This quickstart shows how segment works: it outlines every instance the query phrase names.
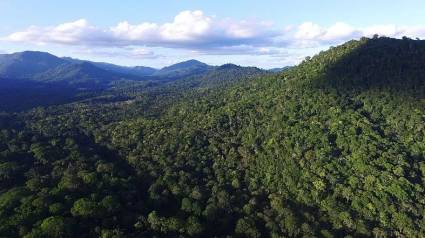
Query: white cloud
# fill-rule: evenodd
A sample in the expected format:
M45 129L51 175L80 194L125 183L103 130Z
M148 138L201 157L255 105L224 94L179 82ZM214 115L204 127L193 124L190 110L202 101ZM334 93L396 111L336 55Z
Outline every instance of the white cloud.
M317 48L340 43L352 39L376 34L399 38L405 35L413 38L418 37L425 38L425 26L400 26L392 24L358 27L342 22L338 22L329 26L322 26L313 22L305 22L298 25L289 25L277 29L272 22L253 20L237 20L206 15L201 11L184 11L177 14L171 22L163 23L143 22L139 24L134 24L124 21L108 28L103 28L92 25L85 19L80 19L75 21L47 27L31 26L22 31L12 33L0 39L4 41L30 43L45 45L52 44L77 46L99 54L126 54L130 57L153 58L159 57L154 52L155 47L187 50L196 54L208 55L264 55L275 56L286 55L288 49ZM115 50L104 50L111 47Z
M154 51L148 49L140 48L135 48L130 51L130 56L134 57L132 58L143 59L156 59L164 56L156 54Z
M385 25L375 25L364 28L363 35L368 36L370 36L369 37L375 34L391 37L400 38L404 36L410 37L413 38L424 38L425 36L425 26L399 26L392 24L389 24Z
M229 19L217 19L214 17L207 16L201 11L183 11L176 16L172 22L161 24L145 22L140 24L133 25L126 21L121 22L107 29L103 29L90 25L85 19L81 19L71 22L51 27L39 27L33 26L23 31L13 33L6 37L7 40L15 42L31 42L39 44L45 44L49 43L98 46L130 46L134 45L151 46L162 46L172 48L191 48L195 49L208 48L220 46L231 46L254 42L257 44L263 44L268 43L270 36L279 34L270 27L270 23L264 22L237 21Z
M370 26L366 27L363 31L363 34L366 36L371 36L375 34L381 35L394 37L398 35L400 33L395 25L372 25L374 26Z
M198 39L198 38L211 33L212 25L212 19L204 15L202 11L183 11L177 15L172 23L167 23L162 25L159 30L161 35L165 40L176 41L189 41Z
M342 39L340 40L344 40L355 37L358 33L358 31L353 27L345 23L341 22L338 22L328 28L325 33L321 37L321 39L326 40L332 41Z
M321 27L318 25L311 22L306 22L297 27L299 28L297 30L295 33L295 37L296 39L305 40L314 40L322 36L325 32L325 30Z
M326 28L311 22L307 22L298 26L298 27L294 33L294 37L288 36L287 41L292 45L300 48L315 47L341 43L348 40L359 38L363 36L370 37L376 34L383 36L399 38L406 36L415 38L418 37L420 38L425 37L425 26L398 26L393 24L381 25L374 25L363 27L355 27L342 22L338 22Z
M230 46L216 47L212 49L193 50L192 53L198 55L247 55L256 56L263 55L276 56L287 55L287 51L285 49L277 47L257 47L249 45L239 45L237 46Z

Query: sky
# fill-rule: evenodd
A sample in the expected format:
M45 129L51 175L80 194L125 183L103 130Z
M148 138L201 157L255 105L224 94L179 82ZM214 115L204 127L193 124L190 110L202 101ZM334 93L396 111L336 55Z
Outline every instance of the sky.
M295 1L279 0L167 0L124 0L120 1L106 0L77 0L69 1L47 0L0 0L0 53L10 53L27 50L45 51L57 55L130 66L141 65L158 68L186 60L195 59L214 65L229 63L266 68L280 67L297 64L307 56L311 56L330 47L352 39L357 39L363 36L370 37L375 34L399 38L406 36L413 38L425 38L425 0L360 0L352 1L330 0L299 0Z

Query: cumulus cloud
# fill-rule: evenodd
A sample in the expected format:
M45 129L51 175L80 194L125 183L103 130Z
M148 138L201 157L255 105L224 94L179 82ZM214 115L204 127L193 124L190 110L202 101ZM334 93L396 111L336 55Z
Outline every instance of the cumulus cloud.
M306 22L298 26L298 28L294 35L295 37L295 39L306 40L312 40L316 39L321 36L325 33L325 30L317 24L315 24L311 22Z
M316 47L337 44L350 39L377 34L393 37L425 37L425 26L400 26L391 24L383 25L374 25L363 27L357 27L341 22L328 26L322 26L313 22L305 22L296 26L276 27L272 22L262 21L236 20L228 18L221 19L213 16L208 16L204 12L198 10L194 11L184 11L177 14L172 21L164 23L143 22L139 24L134 24L124 21L108 28L102 28L90 24L87 20L83 19L48 27L32 26L22 31L12 33L0 39L12 42L20 42L40 44L53 44L71 45L89 48L124 48L113 52L124 52L132 57L151 58L159 57L147 48L159 47L190 50L198 54L227 55L286 55L286 49Z
M31 42L41 44L46 44L50 43L80 45L101 46L113 46L117 47L121 46L140 45L155 47L157 46L175 48L192 48L196 49L205 48L211 48L219 46L232 46L250 43L261 44L269 43L270 37L279 34L270 27L270 23L263 22L236 21L229 19L217 19L213 17L207 16L201 11L183 11L176 16L172 22L161 24L146 22L139 24L131 24L126 21L121 22L107 29L103 29L89 24L87 20L82 19L52 27L42 27L32 26L23 31L13 33L6 37L7 40L17 42Z
M383 36L391 37L400 38L404 36L411 37L425 37L425 26L398 26L393 24L379 25L375 25L364 27L354 27L345 23L341 22L336 23L326 28L309 22L300 25L295 35L297 39L304 40L310 40L318 43L325 44L333 43L361 37L363 36L370 37L376 34Z

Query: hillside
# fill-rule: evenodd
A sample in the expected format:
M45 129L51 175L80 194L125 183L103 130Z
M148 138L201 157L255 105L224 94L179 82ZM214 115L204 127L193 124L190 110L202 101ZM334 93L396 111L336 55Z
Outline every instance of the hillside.
M4 78L31 78L33 74L41 73L51 69L67 63L66 61L62 59L48 53L42 52L27 51L11 54L0 54L0 76Z
M131 79L136 80L139 78L126 75L122 75L115 73L109 72L100 68L99 68L92 64L87 62L72 64L65 64L54 68L40 74L34 75L34 79L38 81L49 82L62 82L71 85L75 85L79 87L84 87L93 88L101 86L106 86L113 81L117 81L127 79Z
M243 74L240 67L229 64L209 70L203 77L186 78L167 84L166 88L149 85L151 92L134 90L132 100L95 103L77 103L37 109L16 114L0 113L0 233L10 237L71 237L83 234L87 237L362 237L425 237L424 219L425 209L425 126L425 41L405 39L363 38L327 50L279 74L267 74L255 68L249 68L249 74ZM237 74L242 76L233 82L216 80L211 84L208 79L238 78ZM170 89L185 89L181 95Z

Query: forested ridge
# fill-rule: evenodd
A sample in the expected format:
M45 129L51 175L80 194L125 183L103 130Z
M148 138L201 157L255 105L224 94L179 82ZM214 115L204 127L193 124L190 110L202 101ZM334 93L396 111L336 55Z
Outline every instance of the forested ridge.
M232 65L226 65L202 76L197 75L162 85L151 82L123 83L104 92L71 103L33 109L17 113L5 112L0 114L0 237L318 237L425 237L425 231L425 136L425 41L407 39L376 38L354 40L307 58L299 65L278 74L267 74L254 68L243 70Z

